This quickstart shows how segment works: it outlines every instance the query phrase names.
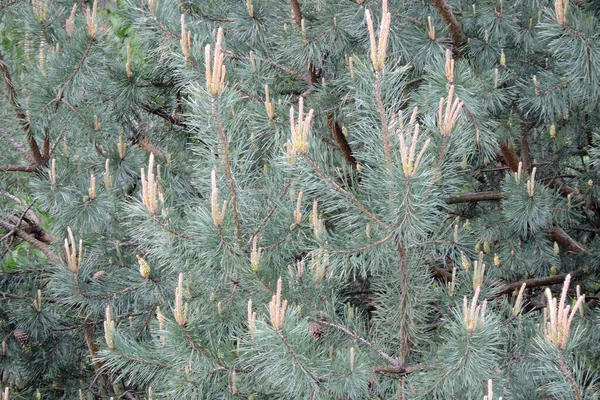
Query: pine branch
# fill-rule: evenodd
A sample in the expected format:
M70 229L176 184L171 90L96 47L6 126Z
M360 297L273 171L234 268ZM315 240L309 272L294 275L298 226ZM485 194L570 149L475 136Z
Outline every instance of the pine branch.
M205 349L201 346L194 342L188 331L185 326L180 326L181 330L186 340L191 347L195 350L203 355L207 358L213 361L220 367L224 369L230 369L219 359L214 357Z
M382 136L384 152L387 167L388 171L391 171L392 166L391 147L390 149L389 138L388 125L386 113L385 108L382 97L381 88L381 71L377 70L375 77L375 97L377 108L382 126Z
M22 0L12 0L7 3L3 4L0 5L0 10L4 8L6 8L15 4L19 3Z
M402 376L410 374L414 372L419 371L424 369L423 365L418 364L413 366L393 366L377 367L373 369L373 372L379 374L387 374L400 375Z
M3 131L2 134L12 147L27 159L31 165L34 161L31 154L25 149L21 143L16 140L8 133Z
M175 236L180 237L187 240L193 241L197 241L198 239L192 236L187 235L176 231L167 227L157 215L153 215L153 219L164 231L172 234Z
M586 62L587 70L587 79L592 82L592 75L593 67L592 63L591 54L592 50L588 38L581 32L577 31L566 24L566 23L562 25L564 29L571 33L575 36L579 38L584 42L586 49L586 56L587 64Z
M525 283L527 288L530 288L544 286L548 286L558 284L562 284L568 275L571 275L572 278L576 278L585 274L584 269L579 269L566 274L562 274L551 276L539 278L534 278L520 281L509 284L502 287L499 291L495 293L495 298L505 294L509 294L515 291L520 289L523 283Z
M228 140L223 126L220 119L218 105L218 97L215 95L212 96L212 112L215 122L220 144L220 149L223 154L224 158L223 162L231 192L231 204L234 217L235 233L239 249L241 249L242 245L242 233L238 210L238 204L236 184L233 176L232 165L229 153L228 144Z
M551 232L552 239L561 245L567 247L567 251L574 253L581 253L587 251L585 246L575 240L571 237L561 228L557 226L554 226Z
M586 252L586 247L574 239L569 235L559 226L554 226L550 233L552 239L561 245L567 247L567 251L574 253ZM500 192L491 192L480 192L464 194L455 198L448 199L446 202L449 204L455 204L468 202L469 203L483 201L496 201L504 199L504 194Z
M10 73L8 66L5 61L2 52L0 52L0 72L2 73L7 90L8 98L15 112L18 121L24 131L31 153L31 155L35 163L34 170L41 165L42 165L48 160L44 160L41 153L37 142L35 139L31 130L31 126L21 106L15 86L14 82Z
M38 166L34 164L32 165L6 165L0 166L0 172L34 172L38 167Z
M262 220L260 224L253 233L250 238L249 245L255 236L259 234L266 225L270 219L274 214L279 206L280 203L287 194L291 186L292 181L293 177L293 170L288 179L276 201L274 201L272 207L266 215Z
M46 244L37 239L35 236L28 233L21 229L16 228L15 226L5 221L0 220L0 227L1 227L9 231L16 229L15 234L22 239L26 241L34 248L38 249L44 254L51 260L56 263L61 263L60 258L50 251Z
M410 355L410 333L408 309L410 281L409 283L408 267L406 257L406 249L399 238L396 238L397 250L400 259L399 268L399 272L401 283L401 290L399 312L401 317L400 328L400 337L399 358L400 364L405 365L408 363Z
M325 172L321 167L306 154L302 154L303 157L312 168L316 171L318 175L330 184L337 192L341 194L353 203L365 216L378 225L381 229L387 230L387 226L370 211L354 196L349 192L343 188L338 184L330 177Z
M101 383L100 385L103 392L103 394L110 393L107 389L109 380L106 371L103 371L103 365L97 358L98 345L95 341L94 335L95 325L93 324L87 324L84 328L86 344L95 370L97 375L100 379Z
M190 127L183 121L176 117L159 107L154 107L147 104L143 103L139 105L144 109L144 110L169 122L172 124L180 127L189 132Z
M350 249L336 249L328 248L327 250L330 252L340 254L354 254L362 252L379 246L387 242L394 237L395 233L393 230L391 233L382 239L379 240L361 247Z
M88 56L95 41L92 37L89 41L87 46L82 56L77 64L71 73L61 85L60 85L56 99L56 100L61 101L64 95L64 91L69 83L72 81L80 70Z
M271 66L308 83L311 83L310 76L304 75L295 71L289 67L279 63L263 57L256 56L257 59L267 63ZM242 56L234 54L230 51L224 51L225 56L233 59L240 60L248 61L251 59L248 57Z
M95 131L95 126L93 122L86 119L72 104L63 97L61 100L80 120L90 128L90 130Z
M139 289L139 287L129 287L119 291L110 293L105 295L90 295L86 293L80 285L79 280L78 273L74 271L73 276L74 282L78 292L81 296L89 300L108 300L126 293L128 293Z
M376 352L384 359L391 363L394 368L405 368L400 365L399 361L380 349L375 348L375 346L370 342L354 333L348 329L340 325L320 319L318 321L319 324L333 328L351 337L356 341L366 346L372 350Z
M470 203L484 201L495 201L502 200L504 196L502 192L488 191L489 192L484 192L466 193L454 198L447 199L445 203L449 204Z
M314 375L306 365L302 361L296 353L283 334L281 328L276 330L280 337L284 345L289 353L295 361L300 367L311 379L319 387L321 383L321 379Z
M356 166L356 160L352 153L352 150L346 138L343 134L341 127L335 120L333 112L328 112L327 117L328 125L337 144L339 149L348 165L354 169ZM302 20L302 14L300 6L297 0L290 0L290 5L292 10L292 14L295 20L297 27L300 28ZM309 83L313 84L317 83L318 79L320 76L312 64L308 64L308 71Z
M575 393L575 400L581 400L581 395L579 387L577 383L568 369L561 351L557 351L557 356L560 367L563 374L573 389Z

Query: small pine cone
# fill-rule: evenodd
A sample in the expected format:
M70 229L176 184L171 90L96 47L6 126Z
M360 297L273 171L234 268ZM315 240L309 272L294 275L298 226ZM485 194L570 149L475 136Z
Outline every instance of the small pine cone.
M28 333L24 330L20 329L16 329L13 333L14 336L17 341L23 345L28 344L29 342L29 337Z
M312 323L309 328L311 333L314 338L318 340L322 339L325 335L325 330L324 332L323 326L317 323Z
M102 280L106 275L105 271L101 270L99 271L98 271L93 275L93 279L96 280Z

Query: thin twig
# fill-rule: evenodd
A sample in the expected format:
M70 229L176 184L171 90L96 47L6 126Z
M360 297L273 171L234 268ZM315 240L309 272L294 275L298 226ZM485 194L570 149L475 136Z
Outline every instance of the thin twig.
M232 169L232 164L229 153L228 143L228 139L220 119L218 104L218 97L214 94L212 97L212 113L215 121L221 149L220 150L223 154L223 161L231 193L231 202L234 219L235 233L238 245L241 250L242 247L242 235L240 219L238 209L238 201L236 185Z
M325 172L319 165L306 154L301 154L306 161L317 173L320 176L330 184L337 192L341 194L349 200L364 214L372 221L376 223L381 229L387 230L387 226L361 203L356 197L349 192L343 188L328 175Z

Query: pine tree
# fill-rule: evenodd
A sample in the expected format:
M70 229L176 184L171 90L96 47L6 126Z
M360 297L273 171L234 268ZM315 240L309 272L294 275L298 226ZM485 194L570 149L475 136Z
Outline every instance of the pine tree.
M13 0L0 3L0 71L2 75L0 163L2 273L0 283L0 380L5 398L254 399L594 399L600 395L599 267L600 263L600 13L594 1L543 0L527 1L389 0L189 1L151 0L83 3L61 0Z

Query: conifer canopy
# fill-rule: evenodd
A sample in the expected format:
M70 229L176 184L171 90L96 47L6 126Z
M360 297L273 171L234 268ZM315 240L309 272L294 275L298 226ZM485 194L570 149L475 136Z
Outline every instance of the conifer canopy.
M285 0L87 0L0 0L0 386L3 400L20 399L598 399L600 392L600 8L593 0Z

